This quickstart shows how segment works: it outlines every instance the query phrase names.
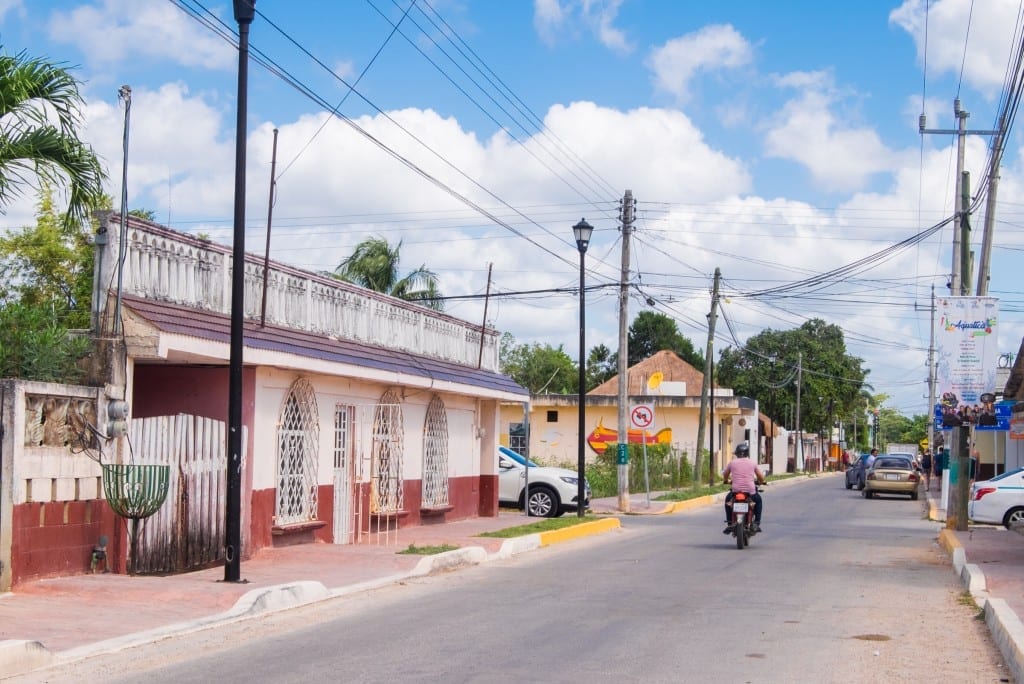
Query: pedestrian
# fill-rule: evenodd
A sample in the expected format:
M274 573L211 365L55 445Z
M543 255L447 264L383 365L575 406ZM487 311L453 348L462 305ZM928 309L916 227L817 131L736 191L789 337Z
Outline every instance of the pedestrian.
M920 462L921 471L924 477L926 487L926 491L930 491L930 483L933 466L933 461L931 449L925 449L925 450L921 457Z
M866 460L865 465L866 469L870 469L874 463L878 455L878 448L872 448Z

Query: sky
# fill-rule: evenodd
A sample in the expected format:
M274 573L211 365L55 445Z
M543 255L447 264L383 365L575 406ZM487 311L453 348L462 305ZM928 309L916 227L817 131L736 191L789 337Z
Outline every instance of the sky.
M259 0L248 37L246 248L261 254L266 236L274 131L278 130L271 259L310 270L333 270L364 238L381 237L400 247L403 273L424 265L438 275L448 314L473 322L485 319L521 343L560 345L575 360L579 350L579 262L571 227L584 218L596 228L586 256L586 347L616 347L621 248L619 205L627 189L637 201L631 243L629 321L645 309L669 315L700 350L705 348L714 269L723 274L714 355L766 329L788 330L816 317L842 327L849 353L864 360L872 393L888 395L885 405L908 416L926 413L931 294L948 295L953 235L948 224L919 240L909 240L952 215L956 169L956 136L918 132L922 112L928 129L955 129L953 102L958 96L970 130L993 130L1021 31L1022 2L953 0L698 3L669 0L394 0L310 1ZM231 245L238 76L237 27L230 2L219 0L0 0L0 43L5 54L26 53L66 65L80 81L85 103L81 136L102 156L116 208L122 197L123 135L128 122L127 206L154 211L157 222ZM1024 242L1022 139L1010 121L994 216L989 294L1000 299L999 350L1016 354L1024 332L1024 288L1017 274ZM974 183L984 178L990 136L966 135L965 166ZM31 225L36 197L31 192L3 208L0 229ZM984 206L972 216L971 248L980 261ZM130 116L117 93L123 84L131 87Z

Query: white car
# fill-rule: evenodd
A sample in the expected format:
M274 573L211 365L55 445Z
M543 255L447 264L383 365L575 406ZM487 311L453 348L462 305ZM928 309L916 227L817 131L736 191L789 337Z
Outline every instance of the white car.
M968 513L970 519L977 522L1001 524L1008 528L1015 524L1024 524L1024 468L1019 468L985 481L974 482L971 490Z
M524 508L524 493L527 477L527 462L529 466L529 514L538 517L557 517L569 510L576 511L578 507L578 491L579 479L576 471L555 467L542 467L504 446L499 448L499 504ZM584 481L585 493L584 507L588 507L591 493L589 484Z

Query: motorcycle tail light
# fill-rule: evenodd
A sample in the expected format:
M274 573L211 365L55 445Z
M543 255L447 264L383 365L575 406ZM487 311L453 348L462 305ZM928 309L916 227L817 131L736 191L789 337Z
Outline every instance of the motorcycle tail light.
M734 500L737 501L744 501L748 498L747 497L745 493L740 492L735 495Z
M977 501L982 499L986 495L993 492L997 491L996 488L990 487L984 487L976 490L973 496L973 500Z

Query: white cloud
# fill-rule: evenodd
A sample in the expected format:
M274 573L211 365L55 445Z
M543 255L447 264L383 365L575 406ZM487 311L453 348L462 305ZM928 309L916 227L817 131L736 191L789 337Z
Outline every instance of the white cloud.
M554 45L568 29L575 34L580 27L592 32L605 47L622 54L632 51L633 46L624 32L614 25L623 0L569 0L563 3L558 0L534 0L534 27L541 39L549 45ZM574 16L578 16L578 26L570 26L569 23Z
M695 32L669 40L663 45L652 50L645 64L652 71L655 89L673 94L678 101L683 102L689 98L690 83L700 73L711 73L727 69L734 69L748 64L752 61L753 53L751 46L730 24L707 26Z
M23 0L0 0L0 21L9 13L16 12L19 16L23 15L25 10Z
M903 29L913 37L917 50L918 63L927 65L929 78L948 73L958 77L962 70L964 82L980 91L991 99L999 95L1008 66L1007 58L1013 53L1014 32L1008 29L1018 25L1019 3L1014 0L988 0L981 2L960 0L904 0L903 4L890 13L889 22Z
M798 87L802 91L786 104L770 123L765 139L765 151L768 156L795 161L806 167L818 185L829 191L855 191L865 187L874 174L889 173L898 164L899 156L884 145L879 135L871 128L846 126L831 111L839 96L831 86L831 79L821 72L787 74L777 80L780 84Z
M95 4L83 5L67 12L54 11L48 24L50 38L58 42L74 44L85 54L94 67L118 63L129 57L136 60L141 56L152 58L168 58L181 65L202 67L212 69L231 69L237 61L236 51L230 44L203 27L169 2L139 2L135 0L100 0Z

